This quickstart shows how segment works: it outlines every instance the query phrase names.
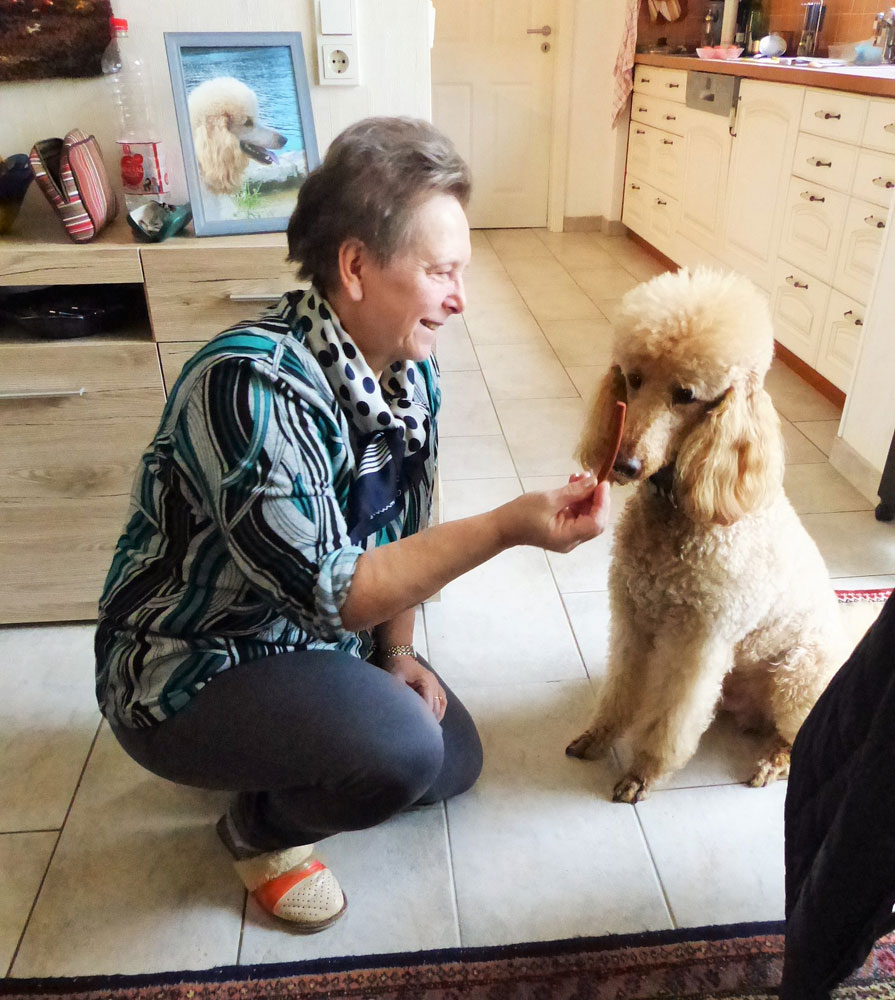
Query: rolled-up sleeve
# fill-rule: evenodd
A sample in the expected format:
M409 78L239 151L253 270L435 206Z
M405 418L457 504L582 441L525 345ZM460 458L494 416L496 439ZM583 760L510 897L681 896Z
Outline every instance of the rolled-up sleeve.
M227 360L211 367L195 385L177 423L178 448L188 476L241 575L282 615L322 641L337 643L352 634L342 627L341 613L362 548L351 543L335 483L335 465L344 461L347 444L331 411L307 397L242 360Z

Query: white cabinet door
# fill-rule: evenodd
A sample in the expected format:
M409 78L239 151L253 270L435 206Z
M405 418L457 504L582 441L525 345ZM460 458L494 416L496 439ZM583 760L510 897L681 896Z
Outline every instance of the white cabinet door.
M780 257L791 262L828 284L832 280L849 198L845 195L794 176L790 182L783 220L783 229L779 251Z
M767 291L771 288L781 228L782 215L788 188L804 93L803 87L748 80L743 80L740 91L728 182L725 228L725 257L730 267L744 273Z
M815 368L820 345L831 287L781 259L777 264L771 300L771 309L775 338L798 357Z
M727 117L689 109L685 124L683 171L680 202L679 229L681 236L713 254L720 254L722 250L725 199L732 138Z
M650 194L649 221L650 234L649 240L660 252L673 259L676 253L676 237L679 213L679 202L663 192L654 189Z
M875 275L880 254L887 216L887 209L852 197L849 202L842 239L833 280L834 287L863 304L868 303L873 279Z
M625 225L644 239L651 242L650 225L650 196L655 194L646 183L635 177L629 176L626 178L622 217Z
M655 187L675 199L679 199L683 174L684 152L684 141L681 137L668 133L659 132L654 139L654 147L653 170L649 176Z
M852 373L858 356L865 316L865 307L834 289L831 293L816 365L817 371L845 393L849 390Z

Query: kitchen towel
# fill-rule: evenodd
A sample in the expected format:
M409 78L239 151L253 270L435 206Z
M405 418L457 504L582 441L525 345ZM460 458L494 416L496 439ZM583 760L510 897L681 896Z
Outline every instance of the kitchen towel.
M624 24L622 36L613 71L613 87L610 112L613 125L617 125L626 106L628 98L633 88L633 68L636 45L638 16L640 0L625 0Z

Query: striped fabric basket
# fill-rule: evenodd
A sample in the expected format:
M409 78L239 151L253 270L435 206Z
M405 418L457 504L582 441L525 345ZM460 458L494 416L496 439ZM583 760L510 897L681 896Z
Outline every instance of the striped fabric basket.
M115 194L111 188L98 144L93 136L76 129L69 132L64 139L54 138L43 140L35 144L29 155L31 167L40 188L58 213L69 236L74 242L86 242L94 238L117 214L118 206Z

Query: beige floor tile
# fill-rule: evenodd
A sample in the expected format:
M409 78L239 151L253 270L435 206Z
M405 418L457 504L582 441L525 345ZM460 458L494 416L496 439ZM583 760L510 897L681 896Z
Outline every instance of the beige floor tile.
M555 232L545 229L534 230L536 235L551 251L557 257L563 252L578 249L597 248L602 250L602 238L600 233L596 231L588 232Z
M586 404L578 397L567 399L537 400L504 400L495 402L500 422L516 467L521 476L559 475L567 476L578 468L572 457L578 442L586 413Z
M639 283L638 279L623 267L611 267L598 269L576 269L571 272L576 282L596 305L605 300L614 300L619 298Z
M439 437L491 435L500 434L500 428L495 411L482 374L477 372L444 372L441 379L442 405L438 420Z
M391 952L457 947L460 942L455 908L444 807L440 804L423 809L412 810L372 829L339 834L320 843L318 855L336 874L348 899L348 908L343 917L323 934L309 935L290 933L280 921L264 912L250 897L248 901L240 955L240 964L283 962L350 955L367 955Z
M616 316L622 299L607 299L600 302L600 310L603 315L612 326L616 321Z
M608 365L601 366L567 366L566 371L569 377L575 385L581 397L589 404L595 397L597 388L608 370Z
M522 301L516 285L505 271L497 272L469 273L464 277L464 287L466 295L466 314L483 309L494 309L495 306L507 304L512 305L519 305Z
M594 240L590 239L586 242L570 243L551 248L554 255L561 264L569 270L584 268L610 268L616 266L614 258L603 248L598 245ZM561 235L588 237L590 234L576 234L556 234Z
M510 346L478 346L477 352L485 380L493 400L510 399L533 399L577 396L577 390L568 377L552 349L548 346L522 344Z
M827 463L819 464L798 465L792 464L786 467L784 478L784 488L796 512L800 514L869 510L873 508L865 497L860 493L840 474Z
M0 971L4 975L12 960L58 836L56 832L44 832L8 834L0 834L0 923Z
M460 692L482 733L485 765L481 778L470 791L447 804L462 942L467 947L671 927L660 887L631 807L608 801L616 774L611 762L582 762L565 757L563 750L569 739L583 728L592 710L592 695L586 682L543 685L521 684L496 688L465 688Z
M550 251L537 236L535 231L530 229L489 229L484 231L489 242L499 257L504 261L514 257L533 257L552 258Z
M29 831L61 828L100 721L94 690L94 626L67 625L0 629L0 772L0 831Z
M543 290L527 289L523 291L523 297L528 307L537 320L541 323L557 320L579 319L595 321L601 320L603 316L599 309L583 291L575 289L547 289Z
M213 828L225 806L226 796L178 786L150 775L127 757L105 725L90 759L11 973L18 977L125 973L202 968L236 962L245 893Z
M509 258L505 264L506 270L514 282L520 289L526 286L530 287L563 285L572 287L574 283L565 267L560 263L552 258Z
M780 361L775 359L765 381L765 386L771 396L775 406L782 416L793 422L809 421L838 420L841 415L840 408L825 398Z
M442 372L478 370L480 366L462 316L454 316L445 325L439 333L436 350L436 355L439 367Z
M608 366L612 357L612 328L606 319L601 318L597 320L579 320L547 321L542 324L543 331L563 366Z
M476 274L486 271L503 271L503 265L487 238L483 230L473 230L470 234L472 253L468 272Z
M895 574L895 533L891 525L877 521L872 511L807 514L801 515L801 520L817 544L824 559L831 578Z
M476 347L485 345L532 344L548 345L543 333L531 312L520 297L518 303L512 307L497 305L467 311L465 317L471 341Z
M833 445L837 437L840 420L802 421L795 425L800 432L817 446L817 447L825 456L829 456Z
M439 471L443 482L458 480L502 478L512 478L516 476L516 471L510 454L503 436L499 434L490 436L442 437L439 443Z
M781 428L784 440L785 458L786 463L794 465L817 463L826 463L826 455L802 433L800 429L785 418L781 418Z
M610 615L608 590L587 592L569 593L563 594L563 601L580 651L589 677L593 680L601 680L606 675L609 643L609 631Z

